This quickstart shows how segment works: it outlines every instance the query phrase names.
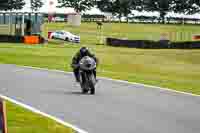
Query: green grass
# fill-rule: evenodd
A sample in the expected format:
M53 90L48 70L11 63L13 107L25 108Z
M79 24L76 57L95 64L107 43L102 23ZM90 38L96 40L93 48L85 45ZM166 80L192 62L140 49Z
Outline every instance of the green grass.
M167 33L169 38L173 41L191 41L192 39L191 35L195 34L199 34L200 28L198 25L189 25L185 26L179 25L170 25L150 24L129 24L121 23L123 24L114 23L116 24L110 23L104 23L102 31L102 35L105 37L103 38L109 37L126 38L130 39L134 39L141 40L139 39L146 40L150 39L155 40L159 40L162 33ZM64 23L51 23L49 24L45 24L44 29L46 31L53 31L61 29L64 30L70 31L73 33L78 34L82 37L81 38L82 43L89 44L98 44L100 39L100 36L101 32L98 31L96 23L83 23L80 27L76 27L70 26ZM182 36L185 37L181 39L181 33L183 33ZM44 32L45 35L47 35L47 32Z
M6 102L7 115L8 129L8 133L74 133L74 131L72 129L64 127L64 126L57 123L52 120L49 119L39 115L37 115L20 107L9 102Z

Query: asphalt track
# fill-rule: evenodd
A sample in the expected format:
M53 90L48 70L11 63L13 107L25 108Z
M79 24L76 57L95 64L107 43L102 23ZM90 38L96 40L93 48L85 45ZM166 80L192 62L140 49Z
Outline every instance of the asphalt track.
M80 88L78 84L74 83L74 79L72 75L66 73L32 69L31 68L17 67L14 65L0 65L0 94L7 96L23 103L31 106L51 115L61 119L82 129L91 133L200 133L200 97L173 92L150 87L146 87L142 85L137 85L114 81L101 78L97 86L96 95L93 96L89 95L82 95L80 92Z

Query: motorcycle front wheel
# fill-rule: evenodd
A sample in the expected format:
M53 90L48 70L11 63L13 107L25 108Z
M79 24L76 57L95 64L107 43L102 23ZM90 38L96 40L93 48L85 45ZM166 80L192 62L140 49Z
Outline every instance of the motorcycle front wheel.
M95 79L94 74L90 74L92 75L89 75L88 79L90 90L90 94L94 95L95 93Z
M84 74L82 73L80 73L80 84L82 91L83 95L84 94L88 93L89 89L87 88L86 81L84 78Z

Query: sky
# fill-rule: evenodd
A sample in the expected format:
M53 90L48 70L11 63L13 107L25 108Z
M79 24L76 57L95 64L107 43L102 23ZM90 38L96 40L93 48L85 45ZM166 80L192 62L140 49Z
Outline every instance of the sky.
M44 3L43 7L39 10L41 12L50 13L54 12L59 13L72 13L75 11L71 8L56 8L57 4L58 4L57 0L42 0ZM156 16L160 15L156 12L143 12L133 11L133 12L135 15L136 16L142 15L151 16ZM171 13L170 13L166 16L171 16L175 17L182 16L190 18L200 18L200 14L190 15L187 16L179 14ZM94 8L89 11L84 12L87 14L104 14L101 11L96 8ZM30 0L25 0L26 4L24 8L23 7L22 11L30 11ZM49 5L50 1L53 1L54 5L51 6Z

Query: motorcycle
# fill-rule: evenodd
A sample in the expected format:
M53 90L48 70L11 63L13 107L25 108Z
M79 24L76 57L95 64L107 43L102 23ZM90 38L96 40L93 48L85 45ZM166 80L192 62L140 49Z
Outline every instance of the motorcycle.
M85 94L89 92L89 90L91 95L95 94L95 90L96 80L94 72L96 69L96 63L94 59L88 56L86 56L82 58L79 62L79 73L80 85L82 89L82 93Z

